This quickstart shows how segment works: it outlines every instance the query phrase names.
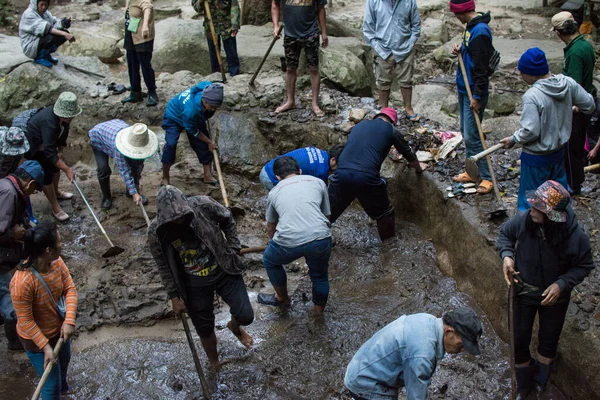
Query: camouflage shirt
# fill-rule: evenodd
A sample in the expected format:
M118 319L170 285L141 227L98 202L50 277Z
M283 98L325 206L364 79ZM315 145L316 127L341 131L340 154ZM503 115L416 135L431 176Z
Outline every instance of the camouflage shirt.
M213 23L216 33L226 38L230 36L232 30L240 30L240 9L238 0L205 0L208 2ZM205 17L204 25L207 36L210 37L210 28ZM204 7L201 3L199 7Z

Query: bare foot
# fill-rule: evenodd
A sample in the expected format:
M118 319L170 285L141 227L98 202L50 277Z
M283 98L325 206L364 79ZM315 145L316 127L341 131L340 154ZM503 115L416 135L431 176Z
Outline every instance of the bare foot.
M170 183L170 179L168 178L164 178L164 176L161 180L161 184L159 185L163 186L171 184Z
M243 328L239 327L239 334L234 331L231 326L231 320L227 325L228 329L232 332L245 347L249 349L251 348L253 344L253 340L252 338Z
M213 361L214 360L209 360L209 361L211 365L217 373L220 372L222 364L217 360Z
M295 108L295 103L293 102L289 102L289 101L285 103L277 108L276 107L275 113L278 114Z
M317 105L315 105L313 104L312 108L315 115L320 118L324 116L325 116L325 112Z
M206 176L203 178L203 182L207 184L216 184L218 181L214 176L210 175L211 176Z

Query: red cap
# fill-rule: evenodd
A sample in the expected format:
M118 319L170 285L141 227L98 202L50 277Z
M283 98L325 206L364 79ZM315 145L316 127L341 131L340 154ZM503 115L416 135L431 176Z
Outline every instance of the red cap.
M381 115L388 117L395 126L398 122L398 118L396 110L393 108L389 107L383 109L376 115L375 115L374 119Z

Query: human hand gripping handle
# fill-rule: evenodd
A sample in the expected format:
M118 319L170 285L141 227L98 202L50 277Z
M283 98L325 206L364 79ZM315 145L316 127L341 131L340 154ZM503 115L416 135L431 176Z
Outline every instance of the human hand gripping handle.
M511 286L511 277L514 282L514 283L518 283L518 280L514 278L514 275L518 275L520 273L516 271L515 272L514 265L515 267L514 259L511 257L506 256L508 257L504 257L503 262L503 267L504 277L506 282L508 286Z
M173 312L174 312L177 318L181 318L182 313L187 312L187 310L184 302L178 297L175 297L171 299Z

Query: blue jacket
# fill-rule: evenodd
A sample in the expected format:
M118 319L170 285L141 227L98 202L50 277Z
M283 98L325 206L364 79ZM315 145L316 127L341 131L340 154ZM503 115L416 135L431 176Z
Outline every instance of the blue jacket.
M490 12L484 14L480 13L468 23L464 32L461 52L465 66L469 85L474 98L479 99L483 96L487 95L488 91L490 73L489 62L492 52L492 32L488 25L491 19ZM458 65L456 76L457 88L459 93L466 95L467 93L465 84L460 67Z
M327 184L330 169L329 162L329 157L326 151L313 147L306 147L291 151L281 156L286 156L294 158L298 163L303 175L308 175L313 176L322 180ZM279 157L271 160L265 165L265 170L271 182L275 185L279 182L273 171L273 164Z
M392 322L379 331L361 346L348 365L344 381L346 387L355 394L369 400L388 400L397 399L399 387L406 386L407 400L423 400L427 398L427 390L438 362L443 358L445 353L443 345L443 324L442 319L429 314L422 314L405 315Z
M187 133L197 137L201 132L208 137L208 130L206 124L207 120L215 113L204 109L202 102L202 93L205 88L211 85L211 82L202 81L195 86L180 93L170 100L167 106L165 113L164 118L168 118L175 122L185 129Z

